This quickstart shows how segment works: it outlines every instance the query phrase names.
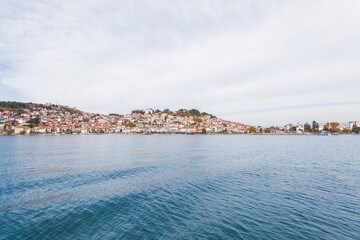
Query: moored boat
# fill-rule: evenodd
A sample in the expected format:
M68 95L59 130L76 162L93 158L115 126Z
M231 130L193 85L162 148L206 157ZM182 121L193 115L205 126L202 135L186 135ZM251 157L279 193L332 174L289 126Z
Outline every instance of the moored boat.
M329 132L320 132L315 135L322 136L331 136L331 133Z

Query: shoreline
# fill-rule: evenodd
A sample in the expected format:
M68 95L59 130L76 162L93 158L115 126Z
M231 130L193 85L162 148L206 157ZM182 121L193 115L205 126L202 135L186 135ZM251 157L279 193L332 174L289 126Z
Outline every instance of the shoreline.
M215 136L224 135L229 136L233 135L254 136L318 136L317 134L311 133L209 133L205 134L199 133L190 134L180 133L154 133L150 134L138 133L98 133L80 134L82 133L76 134L42 134L12 134L0 133L0 136L81 136L88 136L95 135L93 136L102 135L131 135L148 136L155 135L159 136L168 135L173 135L194 136ZM360 134L339 134L335 135L331 135L334 136L353 136L360 135Z

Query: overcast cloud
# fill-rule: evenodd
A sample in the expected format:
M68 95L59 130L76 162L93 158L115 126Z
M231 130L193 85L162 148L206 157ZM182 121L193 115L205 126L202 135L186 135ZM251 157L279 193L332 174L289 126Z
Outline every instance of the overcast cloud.
M85 111L105 113L127 113L133 109L154 108L164 109L195 108L212 113L221 118L252 124L275 125L316 120L320 122L360 120L360 1L183 1L121 1L85 0L31 1L1 0L0 5L0 100L15 100L59 103L77 107Z

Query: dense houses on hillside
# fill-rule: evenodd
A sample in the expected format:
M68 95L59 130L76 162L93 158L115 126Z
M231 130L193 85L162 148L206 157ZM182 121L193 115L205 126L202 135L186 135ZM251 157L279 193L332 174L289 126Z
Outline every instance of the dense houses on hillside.
M48 104L40 104L9 102L0 102L0 134L106 134L111 133L134 134L152 134L156 133L161 134L198 134L202 133L213 134L221 133L234 134L252 133L267 134L285 134L289 133L294 134L313 133L327 131L334 133L360 133L360 121L350 121L348 126L334 122L324 124L320 124L314 121L310 124L288 124L283 127L257 127L230 121L226 121L206 113L201 113L195 109L188 110L182 109L175 111L171 111L167 109L163 111L150 109L132 111L132 113L123 115L115 114L106 115L83 112L67 106Z
M136 133L150 134L155 133L179 133L186 134L209 133L244 133L249 131L250 126L244 124L223 120L206 113L200 113L197 109L188 110L182 109L178 111L155 111L152 109L138 110L126 115L112 114L107 115L82 112L74 108L70 108L65 106L48 104L46 105L36 105L25 108L16 109L2 108L0 112L0 133L28 134L32 133L47 134L72 134L123 133L127 134Z

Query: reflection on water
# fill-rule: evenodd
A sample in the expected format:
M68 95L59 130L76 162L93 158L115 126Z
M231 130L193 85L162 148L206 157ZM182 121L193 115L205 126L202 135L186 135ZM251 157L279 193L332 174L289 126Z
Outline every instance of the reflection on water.
M200 238L271 239L360 239L360 157L360 138L356 136L323 137L309 136L144 136L103 135L99 136L26 136L0 137L0 214L0 239L118 239L169 238L192 239Z

